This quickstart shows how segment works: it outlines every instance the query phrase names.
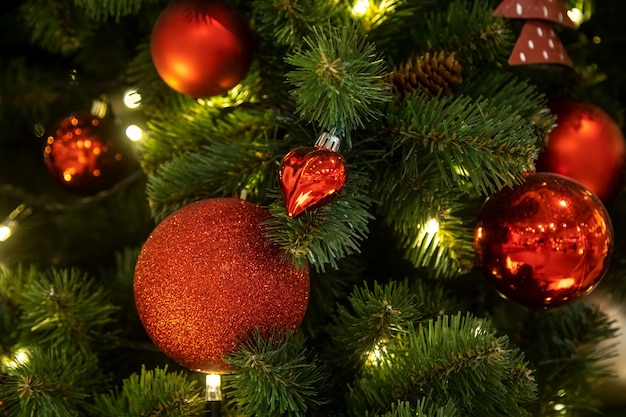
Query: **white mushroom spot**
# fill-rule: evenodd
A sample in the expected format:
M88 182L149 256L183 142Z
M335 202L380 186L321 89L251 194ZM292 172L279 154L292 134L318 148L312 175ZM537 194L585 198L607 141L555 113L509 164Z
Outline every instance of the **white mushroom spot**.
M534 42L532 40L528 40L528 45L531 50L534 49Z
M559 58L561 61L565 61L565 57L563 53L561 53L563 52L559 53Z
M524 62L526 61L526 57L524 53L522 52L521 51L519 56L521 61Z
M548 52L545 49L542 53L543 58L547 60L549 56Z
M543 37L544 33L543 35L543 31L541 27L537 27L537 33L539 37Z
M549 39L548 44L548 45L550 49L554 49L555 47L554 41L551 39Z
M543 13L544 17L548 17L548 8L545 6L543 6Z
M559 22L563 22L564 16L562 12L559 12L558 14L558 18Z
M519 3L517 3L516 6L516 13L520 16L524 15L523 14L523 9L521 4Z

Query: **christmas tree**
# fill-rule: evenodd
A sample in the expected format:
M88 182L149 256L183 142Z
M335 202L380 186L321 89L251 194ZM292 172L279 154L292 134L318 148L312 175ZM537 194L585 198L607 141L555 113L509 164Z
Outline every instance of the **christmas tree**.
M0 32L0 416L50 416L497 416L624 415L625 283L622 174L624 158L623 119L626 89L623 25L626 3L588 0L463 1L459 0L110 0L8 0L2 4Z

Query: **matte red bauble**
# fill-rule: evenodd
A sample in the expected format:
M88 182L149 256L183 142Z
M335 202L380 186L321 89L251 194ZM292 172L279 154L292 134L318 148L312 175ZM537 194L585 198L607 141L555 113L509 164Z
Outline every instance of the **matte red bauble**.
M246 201L228 198L217 198L192 203L171 214L156 227L143 246L136 265L134 279L134 295L139 316L148 334L157 346L174 361L193 370L215 373L227 372L228 367L223 360L224 355L233 352L237 344L257 328L265 337L275 331L297 329L306 311L309 294L309 271L299 269L282 259L280 249L266 239L262 224L269 216L267 210Z
M113 123L87 113L78 113L64 118L58 125L47 137L44 149L44 161L54 179L58 181L65 190L81 195L91 195L109 188L122 179L128 172L128 168L132 160L132 153L124 139Z
M291 217L296 217L305 211L317 208L333 200L345 185L347 178L347 169L345 160L340 154L330 149L307 147L299 147L288 153L282 160L279 172L279 177L281 193L286 206L287 214Z
M620 189L622 185L622 176L626 154L626 145L623 134L616 122L602 110L592 104L580 102L562 101L549 104L550 109L557 117L556 126L551 132L547 146L540 154L536 165L539 172L550 172L566 176L579 182L595 194L605 203L610 202Z
M222 94L237 85L245 76L250 66L252 55L252 36L245 16L229 4L219 0L182 0L172 4L163 11L155 23L151 37L151 49L152 59L156 69L163 81L176 91L192 97L208 97Z
M478 217L474 239L474 247L478 264L486 277L502 295L525 306L543 308L562 306L577 300L593 290L606 272L613 246L613 231L609 216L601 201L588 190L573 180L552 173L536 173L528 176L523 184L512 188L505 188L494 194L486 201Z

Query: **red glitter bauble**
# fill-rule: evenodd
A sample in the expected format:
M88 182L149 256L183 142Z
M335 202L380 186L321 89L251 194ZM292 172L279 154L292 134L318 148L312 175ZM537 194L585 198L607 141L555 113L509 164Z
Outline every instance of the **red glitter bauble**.
M161 13L154 25L151 37L151 49L152 59L156 69L163 81L176 91L194 97L210 97L224 93L238 84L245 76L251 63L252 55L252 36L246 19L243 14L229 4L219 0L182 0L172 4Z
M606 271L613 246L613 230L609 216L601 201L588 190L573 180L552 173L536 173L528 176L523 184L512 188L504 188L490 197L481 209L475 230L474 247L478 263L483 273L501 294L510 299L528 307L544 308L561 306L572 302L591 292L598 284Z
M286 205L287 214L291 217L295 217L308 210L317 208L333 200L345 185L347 178L347 169L345 159L338 153L329 149L306 147L299 147L288 153L283 159L280 167L279 178L282 197Z
M622 132L616 122L612 118L599 108L589 103L569 101L553 102L548 106L557 118L556 122L557 126L551 131L548 143L540 154L536 165L539 172L549 172L559 174L576 180L595 194L605 203L609 203L621 188L624 164L626 155L626 144Z
M230 198L217 198L192 203L171 214L156 227L143 246L135 268L134 285L135 300L139 316L149 336L164 353L178 363L193 370L216 373L229 371L223 360L224 355L233 352L238 342L244 339L256 328L265 336L274 331L288 329L295 330L301 322L307 309L309 293L309 276L307 270L299 270L292 264L282 259L280 249L266 239L262 222L270 216L267 210L248 202Z
M81 195L91 195L109 188L122 179L128 172L132 158L132 152L112 122L99 118L88 113L77 113L64 118L59 124L47 137L44 152L44 161L53 177L68 191Z

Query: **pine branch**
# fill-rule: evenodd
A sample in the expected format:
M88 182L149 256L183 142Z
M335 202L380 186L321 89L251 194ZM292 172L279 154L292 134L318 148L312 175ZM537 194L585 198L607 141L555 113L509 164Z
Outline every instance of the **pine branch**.
M202 148L197 152L185 153L162 165L158 173L149 179L147 191L153 216L157 222L184 205L197 200L211 197L238 196L241 191L245 189L251 193L250 198L255 201L261 201L268 185L275 181L277 157L281 153L274 148L281 143L235 142L215 141L212 146Z
M422 167L436 166L439 175L433 178L428 187L432 190L456 190L469 193L468 186L476 193L487 195L505 186L521 182L524 174L534 169L534 160L538 152L537 139L533 126L520 116L515 109L509 106L502 106L494 100L461 96L454 98L437 98L425 101L417 97L409 98L389 116L389 123L395 131L392 137L397 138L398 159L404 161L402 176L409 178L420 178Z
M374 217L368 212L371 201L367 196L366 191L369 181L364 174L351 169L348 182L342 191L334 201L313 211L307 211L296 218L290 218L286 213L284 202L276 197L276 201L269 208L272 217L265 223L268 237L282 248L286 259L289 259L299 266L307 262L317 270L324 271L326 264L336 269L338 260L344 257L361 251L358 244L367 237L369 221Z
M428 276L432 278L451 278L468 272L474 266L473 235L474 231L471 222L467 221L467 202L444 201L443 200L436 205L440 210L432 217L416 216L404 223L397 217L391 217L390 219L398 235L401 247L405 249L406 259L417 267L424 267ZM418 213L423 204L409 205ZM428 213L428 208L424 207L423 213Z
M30 30L30 38L32 42L38 44L47 51L55 54L68 55L79 50L82 46L83 37L88 35L95 29L95 23L89 19L86 19L83 13L68 2L57 0L28 0L22 3L20 10L26 25Z
M115 321L114 314L118 308L108 302L108 296L103 288L97 285L95 281L77 269L67 270L56 270L52 269L42 274L35 280L25 285L18 301L21 309L20 325L23 341L40 345L55 346L62 344L72 345L81 350L88 350L113 337L114 331L108 327Z
M340 28L330 27L314 27L314 36L305 38L306 48L287 57L285 61L297 68L287 74L287 79L296 88L291 92L297 99L297 110L304 117L316 122L325 130L339 129L339 133L348 133L353 129L363 127L367 121L374 120L382 115L379 105L390 99L389 85L382 81L385 69L382 60L376 56L373 44L365 43L354 28L344 25Z
M191 380L182 372L168 372L167 367L148 370L143 365L140 374L133 374L128 378L124 380L121 390L101 395L95 397L95 404L90 415L94 416L109 417L113 416L122 417L152 416L187 417L202 415L204 408L204 397L202 388L198 386L197 381Z
M398 64L425 52L443 50L455 53L464 68L487 67L504 62L513 44L513 34L505 25L503 20L493 16L493 4L485 1L472 2L464 1L431 1L405 0L399 2L394 11L386 15L384 21L370 33L370 38L376 43L378 50L384 50L389 61Z
M451 400L443 406L438 407L430 403L431 402L424 398L417 402L415 407L412 407L410 403L405 401L399 401L391 406L391 410L379 417L412 417L417 416L440 417L454 417L458 416L458 411L453 402Z
M18 265L14 268L8 268L0 263L0 355L10 353L14 346L18 344L20 337L19 326L20 328L20 316L22 312L19 302L25 287L28 283L37 282L39 275L39 271L33 266L27 267L22 265Z
M596 307L581 303L577 303L557 310L531 312L524 320L526 338L520 345L532 367L536 369L536 378L540 388L539 393L538 413L543 416L560 415L562 410L571 413L591 411L598 412L599 400L600 381L611 374L607 360L615 355L615 345L605 342L616 337L617 329L614 322ZM546 333L552 337L545 338ZM555 409L556 403L561 406Z
M536 386L520 353L515 349L509 349L507 337L497 337L489 324L482 320L460 314L455 316L444 316L419 326L415 330L400 334L387 345L387 350L376 367L366 368L351 387L348 400L353 415L361 415L367 410L389 410L388 399L414 401L429 395L435 404L444 405L452 400L462 416L528 416L527 406L536 399Z
M23 57L7 60L3 57L0 61L0 109L0 118L3 122L3 126L14 126L17 121L26 120L31 123L36 120L48 120L50 116L50 106L58 104L65 91L63 87L59 88L58 85L61 80L55 77L51 68L47 68L43 71L27 62ZM3 138L11 134L11 130L3 129Z
M157 4L161 2L161 0L109 0L104 2L96 0L72 0L75 5L84 9L86 15L95 20L104 20L109 17L114 17L117 21L121 17L137 13L153 4Z
M366 283L363 287L356 287L348 298L350 308L339 305L331 332L334 348L342 351L343 355L337 355L334 360L341 363L341 366L354 370L359 368L369 361L377 361L376 356L384 349L387 342L399 334L407 331L409 327L423 318L421 307L414 295L410 293L407 283L398 283L392 282L383 286L375 282L370 290Z
M0 414L9 417L23 417L27 416L48 417L66 416L71 417L85 414L91 392L96 389L95 383L104 383L105 379L93 377L99 374L96 357L92 354L84 351L74 350L69 346L46 348L46 349L29 346L26 350L27 354L27 359L21 361L13 360L3 367L2 372L5 380L0 385Z
M518 78L508 73L497 72L493 71L488 73L482 72L471 75L462 86L459 93L473 97L485 97L493 101L499 107L510 107L528 124L533 127L538 141L537 146L541 149L546 145L549 135L555 124L555 116L550 114L547 104L547 97L527 81Z
M246 140L266 141L267 138L277 134L276 130L280 129L282 123L293 122L288 116L282 115L279 111L265 106L252 104L236 104L251 99L243 92L236 98L214 98L209 102L196 101L180 95L181 99L176 104L177 109L171 108L165 113L150 119L148 137L140 146L140 155L142 167L147 173L154 174L159 166L185 152L196 151L203 146L210 145L215 141L225 141L245 144Z
M292 417L309 415L310 411L323 404L324 400L318 397L323 377L318 359L314 358L304 345L305 339L301 334L279 334L264 340L258 332L249 340L243 343L237 352L228 356L225 361L233 367L233 373L223 377L225 389L228 393L230 403L238 406L245 415L254 415L260 417L287 416Z
M304 38L313 35L315 27L323 25L339 13L337 9L340 5L330 2L322 2L311 0L256 0L252 2L253 13L257 18L257 31L276 45L285 46L292 48L302 47Z

